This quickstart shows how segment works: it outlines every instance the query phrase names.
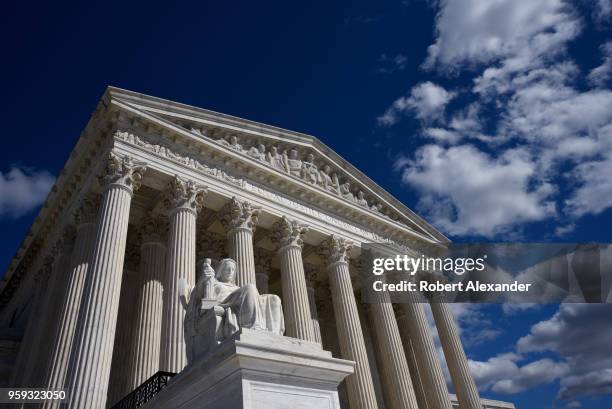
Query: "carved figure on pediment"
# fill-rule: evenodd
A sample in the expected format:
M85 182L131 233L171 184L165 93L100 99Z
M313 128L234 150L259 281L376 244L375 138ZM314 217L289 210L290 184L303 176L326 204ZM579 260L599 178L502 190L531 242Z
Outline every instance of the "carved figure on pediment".
M312 184L319 184L321 181L319 172L317 167L314 163L314 155L311 153L307 155L307 159L302 163L301 174L301 178Z
M241 152L243 149L241 144L239 144L238 137L235 135L231 135L230 138L229 143L226 139L222 138L217 140L218 143L222 145Z
M291 149L288 156L286 160L287 168L288 173L294 176L299 177L301 176L302 162L299 158L299 152L295 149ZM286 156L286 151L285 154Z
M355 197L351 191L350 188L350 184L347 182L340 185L340 194L343 198L348 200L354 202L356 201Z
M271 151L267 153L266 157L266 161L273 167L280 170L286 171L286 167L284 157L279 152L278 154L278 149L275 145L271 149Z
M326 164L320 172L319 174L320 180L322 184L325 189L339 195L339 186L340 186L337 174L335 173L331 174L331 170L330 166Z
M372 205L370 209L373 211L377 212L381 212L382 208L383 207L381 203L377 203L373 205Z
M363 191L359 190L357 195L356 202L360 205L364 207L369 208L369 206L367 200L365 199L365 195Z
M261 161L265 161L266 159L265 145L261 144L257 145L259 146L254 146L250 148L247 152L247 156L248 155L256 159Z

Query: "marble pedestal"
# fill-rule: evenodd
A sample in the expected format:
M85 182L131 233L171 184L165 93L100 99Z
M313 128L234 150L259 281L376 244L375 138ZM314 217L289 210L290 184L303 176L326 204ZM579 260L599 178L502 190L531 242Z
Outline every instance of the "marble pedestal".
M322 350L319 344L288 337L284 337L265 331L243 329L231 338L226 340L211 350L209 354L188 365L181 373L173 378L165 389L143 407L145 409L170 408L193 409L278 409L282 408L301 409L340 409L337 390L340 382L354 371L354 362L333 358L330 352Z

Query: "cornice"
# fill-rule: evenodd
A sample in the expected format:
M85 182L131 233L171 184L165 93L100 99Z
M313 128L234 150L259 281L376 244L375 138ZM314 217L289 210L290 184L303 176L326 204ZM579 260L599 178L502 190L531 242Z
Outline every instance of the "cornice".
M376 198L370 205L379 202L395 212L402 222L415 227L434 240L443 243L450 243L447 238L339 155L314 136L288 130L212 111L116 88L109 87L104 97L109 105L115 105L135 114L156 122L167 130L187 138L191 143L202 142L211 142L217 144L215 138L237 134L241 136L246 135L271 141L275 140L284 145L290 144L311 150L332 163L335 168L343 170L352 185L360 186L368 196L372 196ZM178 120L186 121L196 126L208 127L213 130L214 138L199 134L174 123Z

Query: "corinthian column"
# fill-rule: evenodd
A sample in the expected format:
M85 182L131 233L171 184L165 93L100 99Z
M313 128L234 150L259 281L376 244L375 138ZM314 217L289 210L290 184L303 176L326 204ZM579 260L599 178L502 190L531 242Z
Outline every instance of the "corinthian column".
M352 286L348 263L348 254L352 245L343 239L333 236L322 245L322 254L327 261L327 265L331 294L342 358L355 361L355 372L346 378L347 392L351 409L373 409L377 408L376 398L363 334L356 302Z
M148 215L144 220L142 227L142 242L140 250L140 268L137 288L135 328L130 375L128 382L129 390L133 390L159 370L163 309L163 287L162 283L166 266L167 223L160 216Z
M106 404L121 285L121 278L124 260L131 199L134 191L139 188L142 176L146 169L143 163L137 163L127 156L122 158L110 153L103 180L105 184L99 213L96 236L94 242L91 261L87 274L77 326L75 344L71 360L70 400L67 407L78 409L84 408L103 409Z
M234 196L222 213L221 220L225 225L229 247L229 252L230 258L234 259L237 263L236 282L238 286L243 286L247 284L256 284L255 267L253 245L253 233L261 209L253 207L249 202L240 202Z
M75 222L77 227L75 244L66 278L66 293L60 304L58 319L55 335L51 339L51 350L44 385L47 390L58 390L64 388L71 352L73 348L76 325L79 313L83 290L97 229L96 218L98 207L98 201L96 197L89 195L81 201L74 214ZM60 401L47 400L42 404L42 408L59 408Z
M308 231L307 227L284 217L273 227L272 240L278 244L278 253L280 259L282 294L285 317L286 335L308 341L317 342L313 330L302 256L302 234Z
M317 343L322 344L322 340L315 295L316 279L318 271L318 267L314 265L310 264L304 264L307 288L308 297L310 309L312 323L314 334L315 339Z
M442 300L435 300L430 303L436 325L453 384L455 388L460 407L463 409L482 409L482 405L475 382L469 369L468 363L454 319L446 303L438 302Z
M375 338L380 354L381 362L379 366L383 372L385 381L383 385L389 402L392 409L418 409L417 402L406 357L403 348L401 338L391 302L387 293L377 293L373 294L377 299L370 306L370 315L376 334Z
M419 409L429 409L427 405L426 394L417 363L417 361L414 350L412 346L412 342L409 336L409 331L405 316L402 311L399 304L394 304L394 309L403 346L409 369L412 383L414 387L416 397Z
M427 403L429 408L444 409L452 409L448 391L438 356L437 355L432 335L421 304L412 300L402 304L401 307L405 316L410 339L418 362L418 366L426 395Z
M160 365L161 370L177 373L181 371L186 364L186 356L183 327L184 312L179 299L178 284L181 279L185 280L191 289L195 285L196 253L196 222L197 216L203 205L206 188L197 185L192 181L187 181L175 176L169 186L166 201L166 207L168 208L169 226L167 264L164 285L164 309Z
M41 319L44 312L46 290L55 259L53 255L49 254L43 259L41 267L34 276L34 292L32 305L18 354L11 381L12 385L18 387L34 387L28 383L28 377L33 363L33 348L36 344L38 340L38 334L42 323Z
M271 254L267 251L261 248L257 248L256 251L255 263L256 281L256 286L260 294L267 294L269 291L269 277L271 266Z
M39 332L36 336L35 343L31 351L31 359L28 367L27 384L33 386L42 386L46 372L51 345L48 339L53 339L58 321L59 309L62 303L63 297L66 291L66 278L75 239L75 231L74 226L68 225L63 230L61 239L59 239L54 248L53 252L56 256L56 261L50 278L48 287L45 291L45 296L44 307L41 317L41 323Z

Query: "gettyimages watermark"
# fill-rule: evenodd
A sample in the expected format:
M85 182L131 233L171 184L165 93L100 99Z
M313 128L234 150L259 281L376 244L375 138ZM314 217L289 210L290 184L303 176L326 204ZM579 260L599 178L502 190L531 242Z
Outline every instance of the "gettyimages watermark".
M612 245L605 243L515 243L452 244L447 247L428 245L407 249L376 243L367 243L362 246L359 262L361 295L364 302L391 302L395 303L432 301L455 302L521 303L612 303Z

